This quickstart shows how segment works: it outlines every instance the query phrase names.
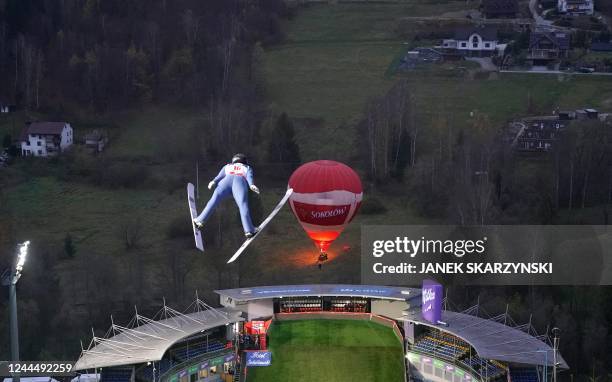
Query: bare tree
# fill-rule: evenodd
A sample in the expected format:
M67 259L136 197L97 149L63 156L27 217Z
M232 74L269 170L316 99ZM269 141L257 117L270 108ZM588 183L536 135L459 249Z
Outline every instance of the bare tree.
M43 69L43 62L44 58L42 50L37 50L36 57L35 80L35 93L36 105L36 109L40 109L40 85Z
M192 47L194 46L198 38L198 34L200 27L200 20L194 13L191 9L186 9L183 13L181 17L186 38L188 45Z
M123 242L127 251L135 248L140 245L143 234L142 226L140 217L135 219L127 219L122 222L119 227L118 233L119 237Z
M406 82L402 81L395 86L383 97L371 100L368 104L366 111L366 116L362 126L366 130L367 148L369 160L370 175L375 179L385 179L392 175L392 171L398 171L402 150L414 150L418 130L413 124L407 122L412 118L411 96ZM411 148L404 147L403 136L409 130L411 135ZM414 157L410 158L410 163L414 163Z
M225 96L228 89L229 83L231 76L232 63L234 58L234 51L240 26L239 21L235 15L231 15L227 24L229 29L227 31L225 39L222 44L223 70L221 88L221 94Z
M399 82L398 89L398 96L396 97L397 125L397 129L396 148L394 158L394 167L397 168L399 163L400 152L402 139L402 135L405 129L405 127L407 116L411 112L410 108L411 104L411 96L408 90L408 85L406 80Z
M376 151L377 143L376 136L377 138L376 130L377 132L376 119L376 106L374 103L370 103L368 107L367 118L367 127L369 147L370 161L370 171L371 175L375 180L377 177L377 170Z

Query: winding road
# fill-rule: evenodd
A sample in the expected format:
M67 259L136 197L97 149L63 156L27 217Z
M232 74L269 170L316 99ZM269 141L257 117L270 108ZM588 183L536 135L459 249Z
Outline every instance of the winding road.
M552 26L552 21L547 20L542 17L538 12L538 0L530 0L529 3L529 8L532 14L532 16L537 26L545 26L549 27Z

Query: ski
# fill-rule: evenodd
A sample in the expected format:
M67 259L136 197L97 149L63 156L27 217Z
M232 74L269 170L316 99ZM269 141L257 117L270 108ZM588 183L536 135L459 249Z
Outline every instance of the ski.
M202 234L200 230L196 227L193 221L197 216L197 209L195 197L195 191L194 193L195 188L192 183L188 183L187 187L188 203L191 218L191 222L193 230L196 248L203 252L204 252L204 247L203 243Z
M234 262L244 251L250 244L251 242L259 236L268 223L275 217L280 210L286 203L289 198L293 192L293 189L289 188L286 192L284 196L269 215L264 219L262 223L257 227L258 231L253 237L246 239L244 243L240 247L232 257L228 260L227 264Z

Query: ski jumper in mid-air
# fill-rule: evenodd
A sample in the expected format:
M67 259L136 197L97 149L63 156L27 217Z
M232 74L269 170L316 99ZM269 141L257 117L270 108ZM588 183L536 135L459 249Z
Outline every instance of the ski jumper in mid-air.
M208 189L216 188L211 198L200 215L192 221L198 229L202 229L204 224L212 214L219 203L232 194L239 209L242 225L247 238L253 237L257 232L257 228L253 225L250 214L248 203L248 193L249 189L258 194L259 190L253 183L253 170L248 164L245 154L235 154L231 162L223 167L219 173L208 185Z

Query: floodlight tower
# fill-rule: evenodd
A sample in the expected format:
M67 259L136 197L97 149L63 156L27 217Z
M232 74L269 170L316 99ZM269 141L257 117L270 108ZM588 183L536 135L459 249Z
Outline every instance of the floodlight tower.
M560 329L556 327L552 329L552 331L554 335L553 340L553 352L554 350L553 357L553 382L557 382L557 368L558 364L557 359L557 355L559 344L559 335Z
M17 310L17 304L16 285L21 276L27 256L30 243L28 240L18 245L18 251L14 266L4 271L2 275L2 284L9 287L10 336L11 355L12 361L19 361L18 323ZM14 377L13 382L19 382L19 377Z

